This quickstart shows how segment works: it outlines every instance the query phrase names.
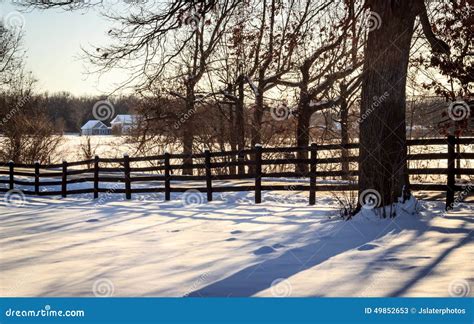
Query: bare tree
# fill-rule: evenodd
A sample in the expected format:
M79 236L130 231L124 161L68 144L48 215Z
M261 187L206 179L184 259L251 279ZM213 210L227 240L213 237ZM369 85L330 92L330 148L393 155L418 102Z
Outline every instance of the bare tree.
M416 17L420 17L424 32L434 52L446 53L450 50L446 44L435 37L429 22L425 5L423 0L388 1L382 0L367 0L366 5L370 10L370 18L375 22L369 33L366 47L361 99L361 113L367 116L360 125L359 184L359 190L361 195L368 190L376 190L381 198L380 205L384 206L398 201L398 198L409 194L409 179L407 169L406 129L405 124L407 67ZM384 97L377 109L371 109L374 100Z
M43 163L47 163L54 159L57 148L61 141L61 136L56 134L53 125L44 112L43 107L39 107L39 100L33 96L33 85L35 81L31 75L21 70L16 73L8 90L4 95L7 103L8 110L7 114L3 117L1 125L1 130L3 134L0 141L0 160L5 161L13 161L16 163L33 163L37 161Z
M10 30L5 27L0 20L0 86L4 86L10 84L14 75L15 71L21 68L22 58L21 43L22 35L21 31L17 30Z
M306 28L310 30L318 29L320 38L314 42L308 42L302 46L300 58L297 62L298 80L278 80L279 84L297 88L299 93L297 110L296 145L301 146L308 146L310 139L310 121L314 113L325 110L338 105L345 99L341 94L336 97L331 95L333 89L338 80L347 79L344 95L350 95L358 88L360 80L358 76L350 77L361 66L362 60L357 54L360 44L356 42L349 46L349 36L352 29L354 34L352 39L360 37L360 27L356 28L356 16L346 15L342 17L334 17L331 12L344 12L343 8L331 8L329 2L320 4L311 10L312 14L311 19L305 22ZM298 172L307 172L307 164L298 164ZM297 152L299 159L307 158L307 152Z

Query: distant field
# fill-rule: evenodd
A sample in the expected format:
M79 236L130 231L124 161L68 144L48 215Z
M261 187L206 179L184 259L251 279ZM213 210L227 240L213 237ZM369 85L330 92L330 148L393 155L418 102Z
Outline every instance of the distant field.
M90 136L92 148L95 150L95 154L105 158L105 157L109 158L119 156L123 156L123 154L127 153L131 154L129 145L125 144L126 137L116 136ZM86 144L86 137L78 135L65 135L58 151L58 156L60 160L76 161L77 160L84 160L85 156L81 151L81 146Z

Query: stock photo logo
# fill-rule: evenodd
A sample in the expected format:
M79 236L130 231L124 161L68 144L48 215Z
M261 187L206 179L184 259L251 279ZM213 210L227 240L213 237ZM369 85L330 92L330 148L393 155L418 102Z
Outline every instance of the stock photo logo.
M21 31L25 27L26 21L24 15L17 11L10 11L12 12L2 13L0 11L0 21L3 25L4 28L12 32L16 32Z
M368 28L369 32L380 29L380 28L382 24L382 19L378 13L373 11L368 11L365 16L364 23L364 25Z
M464 279L456 279L451 282L449 286L449 293L451 297L466 297L470 296L470 285L468 281Z
M272 106L270 112L273 119L277 121L282 121L294 117L294 109L290 107L286 106Z
M470 118L470 107L465 101L459 100L451 103L450 104L448 108L448 114L450 119L454 121L462 121L467 119Z
M200 15L194 12L189 12L191 13L184 13L180 18L181 25L190 27L193 30L198 30L202 23L203 17Z
M379 207L381 202L381 197L380 193L376 190L372 189L367 189L362 192L359 196L359 202L362 207L369 210Z
M115 109L112 103L108 100L100 100L95 103L92 110L93 117L97 120L104 121L111 119L115 114Z
M24 206L26 202L26 197L24 193L20 190L16 189L12 189L5 194L4 199L5 202L7 206L12 207L18 208Z
M200 205L204 203L204 196L200 191L193 189L184 192L182 199L182 202L184 206L195 206Z
M182 296L183 297L189 297L192 293L192 292L196 290L201 286L210 281L210 278L209 278L211 274L210 272L206 272L201 275L193 282L191 286Z
M292 286L289 280L284 278L281 278L274 280L271 285L271 292L273 297L290 297L292 293Z
M114 285L112 281L106 278L102 278L95 281L92 288L92 291L95 297L111 297L114 295L115 289Z
M358 122L353 125L353 128L358 128L360 124L362 124L374 111L380 107L385 100L389 97L389 94L386 90L380 97L378 96L374 96L370 105L366 110L365 112L361 114L357 121ZM358 104L361 105L360 100L359 100Z

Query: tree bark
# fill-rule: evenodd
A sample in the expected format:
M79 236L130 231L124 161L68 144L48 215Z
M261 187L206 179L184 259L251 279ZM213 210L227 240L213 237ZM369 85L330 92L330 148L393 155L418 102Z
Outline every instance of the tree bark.
M228 103L229 113L229 121L227 129L227 136L229 140L230 148L231 152L237 150L237 142L238 134L236 122L236 108L235 110L236 103ZM229 166L229 174L233 175L236 174L236 166ZM228 84L227 91L229 93L233 93L234 88L233 88L232 84ZM229 157L231 163L236 161L236 160L234 155Z
M252 147L253 147L257 144L262 144L261 142L262 138L261 133L261 129L263 114L263 90L259 88L256 95L255 102L255 107L254 114L252 122Z
M185 113L190 115L191 117L182 124L183 134L182 132L183 149L183 153L190 156L183 159L183 175L193 175L193 170L192 168L193 164L193 160L191 156L193 152L194 133L192 125L193 116L192 116L195 112L195 97L194 84L189 83L191 84L187 84L186 91L186 96Z
M362 83L359 167L359 188L360 194L368 189L377 191L381 196L377 206L385 206L397 201L397 198L409 190L409 182L407 165L406 127L405 123L406 97L405 92L409 54L415 19L420 0L391 1L381 0L369 0L371 12L378 14L381 18L379 28L371 31L368 36L368 41L365 51L364 73Z
M301 70L302 74L302 80L300 84L300 90L298 108L297 122L296 137L297 141L297 145L302 147L309 146L310 136L309 132L310 130L310 121L312 113L310 106L310 101L308 89L309 85L309 68L307 69L303 67ZM306 173L308 172L308 165L304 163L296 164L297 172ZM309 154L305 151L297 151L297 159L307 159Z
M239 151L245 150L245 127L244 104L244 88L245 78L242 74L238 79L238 99L236 107L236 120L237 142L237 146ZM245 166L239 164L238 169L238 174L245 174ZM241 154L239 155L239 161L243 162Z
M349 109L347 99L347 87L345 84L341 84L341 102L340 106L341 136L341 156L342 160L341 167L343 174L342 179L347 180L349 179L349 164L348 160L349 154L349 150L344 146L349 144L348 119L349 113Z
M255 103L255 107L252 122L252 133L251 143L252 149L258 144L262 144L262 137L261 130L263 114L263 90L259 87L256 94ZM252 165L247 168L251 174L255 172L256 169L254 165ZM251 153L251 158L254 162L256 159L256 155Z

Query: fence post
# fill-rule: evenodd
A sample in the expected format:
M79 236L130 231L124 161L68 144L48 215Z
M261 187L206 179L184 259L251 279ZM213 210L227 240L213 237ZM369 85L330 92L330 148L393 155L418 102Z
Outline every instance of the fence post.
M67 161L63 160L62 165L62 183L61 187L62 197L65 198L67 197L67 169L68 165Z
M261 203L261 189L262 167L262 147L260 144L256 144L255 147L255 202L256 204Z
M9 163L9 190L13 190L14 188L14 163L15 162L11 161Z
M208 201L212 201L213 200L212 187L212 181L211 162L210 152L209 150L205 150L205 163L206 179L207 195L207 199Z
M454 136L450 135L447 140L448 147L447 176L447 182L446 203L445 210L451 209L454 202L455 188L455 161L456 157L455 148L456 140Z
M96 155L94 158L94 199L97 199L99 196L99 156Z
M125 183L125 187L126 199L130 200L131 198L131 188L130 169L130 160L128 154L125 154L124 157L124 163Z
M165 176L165 201L170 201L171 192L170 183L170 155L169 153L165 153L164 156Z
M461 168L461 146L459 143L460 136L459 135L455 137L457 141L456 144L456 177L457 179L461 179L461 175L459 172L459 171Z
M40 170L40 164L37 160L34 165L35 171L35 195L39 195L40 189L39 191Z
M310 182L309 201L309 205L315 205L316 199L316 178L317 156L317 145L313 142L310 147Z
M240 175L244 175L245 173L245 165L243 165L243 164L245 160L245 154L244 156L243 152L239 151L237 160L239 163L243 163L238 165L238 174Z

